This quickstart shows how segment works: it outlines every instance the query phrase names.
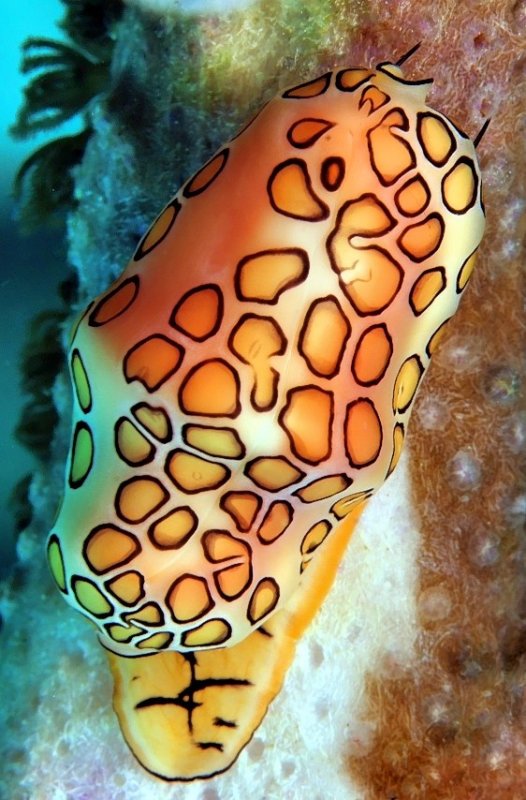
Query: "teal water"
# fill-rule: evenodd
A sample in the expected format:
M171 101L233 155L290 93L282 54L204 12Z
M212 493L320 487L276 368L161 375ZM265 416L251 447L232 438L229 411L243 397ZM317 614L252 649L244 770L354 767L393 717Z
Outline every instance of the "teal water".
M2 250L0 265L0 412L2 423L0 430L0 577L7 572L14 559L15 548L14 511L10 496L17 482L33 468L34 458L17 441L13 432L27 399L20 389L20 352L31 320L36 313L57 306L57 285L65 276L64 228L59 227L52 230L42 227L29 236L22 235L15 218L16 210L12 195L13 180L18 168L28 154L50 138L50 134L38 136L22 142L13 140L8 130L15 121L17 111L22 102L22 89L26 78L20 74L21 43L29 36L63 38L55 22L63 15L64 7L58 0L31 0L28 5L12 0L3 0L0 39L2 58L2 102L0 106L0 239Z

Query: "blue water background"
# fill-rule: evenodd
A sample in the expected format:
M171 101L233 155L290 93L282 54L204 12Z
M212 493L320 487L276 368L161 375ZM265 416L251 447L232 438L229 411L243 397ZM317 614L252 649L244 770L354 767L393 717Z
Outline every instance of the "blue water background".
M0 262L0 488L0 578L7 572L15 557L15 540L13 517L9 496L17 482L35 466L34 458L16 440L13 432L25 401L20 388L20 352L31 318L41 310L58 307L57 286L65 276L64 228L47 229L43 227L28 237L20 233L15 218L15 207L12 195L13 177L25 157L40 145L57 135L54 131L22 142L12 140L8 131L22 102L22 90L26 78L20 74L21 44L29 35L65 39L55 22L63 16L64 6L57 0L30 0L28 4L15 0L3 0L0 33L2 88L0 139L0 240L2 256ZM79 129L79 122L72 122L58 131L73 131Z

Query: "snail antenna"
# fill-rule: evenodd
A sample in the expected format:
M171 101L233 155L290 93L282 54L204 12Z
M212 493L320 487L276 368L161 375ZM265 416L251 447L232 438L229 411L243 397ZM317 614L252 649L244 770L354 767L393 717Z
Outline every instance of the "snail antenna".
M396 66L400 66L414 54L420 47L422 43L420 42L419 42L403 55L401 56L397 62L395 62Z
M474 142L474 146L476 149L482 139L488 128L491 120L491 118L488 118L484 123L474 139L473 144Z

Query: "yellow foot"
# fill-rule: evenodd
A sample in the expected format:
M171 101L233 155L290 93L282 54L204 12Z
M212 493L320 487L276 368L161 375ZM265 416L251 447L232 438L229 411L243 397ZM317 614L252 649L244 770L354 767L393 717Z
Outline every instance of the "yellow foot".
M186 653L168 652L134 658L126 658L107 652L115 684L114 705L124 737L137 759L148 771L166 780L187 780L210 777L229 768L250 739L262 720L270 703L279 691L294 654L296 643L311 620L333 581L337 566L363 507L364 503L352 511L334 532L303 576L302 584L287 607L277 613L247 638L231 648Z

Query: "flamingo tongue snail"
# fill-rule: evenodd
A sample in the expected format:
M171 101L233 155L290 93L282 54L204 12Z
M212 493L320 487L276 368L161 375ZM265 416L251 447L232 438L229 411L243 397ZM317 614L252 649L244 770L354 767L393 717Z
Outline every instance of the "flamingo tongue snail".
M367 500L392 472L400 454L414 397L444 327L455 311L471 273L484 226L480 176L473 143L444 116L424 104L429 81L406 81L399 65L384 63L374 68L342 68L284 91L182 187L145 235L128 267L111 288L86 309L71 338L70 366L74 392L73 433L62 506L48 541L48 558L55 581L66 600L94 624L108 656L115 683L114 705L126 741L145 769L169 781L208 777L228 768L251 737L281 685L298 640L331 585L339 559Z

